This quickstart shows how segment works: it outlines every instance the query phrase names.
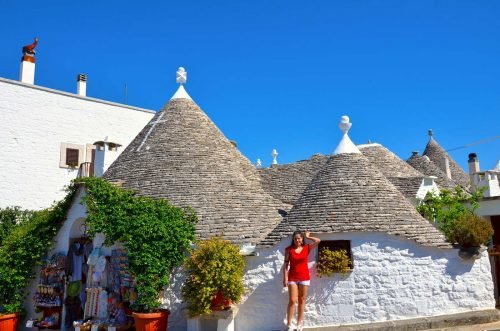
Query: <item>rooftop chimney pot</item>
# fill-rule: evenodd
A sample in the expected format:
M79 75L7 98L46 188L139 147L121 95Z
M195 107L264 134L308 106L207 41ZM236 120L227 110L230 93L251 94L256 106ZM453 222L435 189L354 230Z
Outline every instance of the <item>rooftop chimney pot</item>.
M87 75L83 74L78 74L77 77L77 94L80 96L86 96L86 89Z

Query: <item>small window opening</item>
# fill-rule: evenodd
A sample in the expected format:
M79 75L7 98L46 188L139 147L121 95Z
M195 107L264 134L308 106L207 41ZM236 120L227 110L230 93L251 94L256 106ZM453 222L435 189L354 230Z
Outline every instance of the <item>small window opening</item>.
M66 164L69 166L75 167L79 165L79 152L81 152L77 149L70 148L66 148Z
M351 241L349 240L323 240L319 243L318 250L318 258L319 260L319 255L323 249L328 249L332 251L336 251L345 250L349 259L349 269L351 269L352 270L354 266L353 261L351 247Z

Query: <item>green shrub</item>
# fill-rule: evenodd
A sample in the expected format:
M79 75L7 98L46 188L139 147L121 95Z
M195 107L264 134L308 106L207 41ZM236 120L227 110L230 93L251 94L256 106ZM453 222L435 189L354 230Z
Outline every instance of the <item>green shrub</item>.
M27 210L23 210L19 207L8 207L0 210L0 248L3 244L4 239L16 228L31 218L33 214L33 211Z
M455 223L453 228L450 233L450 241L458 243L463 248L477 247L487 243L490 238L493 234L493 229L490 223L481 217L472 213L468 213L461 216Z
M485 188L481 188L477 190L472 194L465 193L458 185L453 192L445 189L442 190L438 193L428 192L423 202L417 207L417 211L424 217L430 221L435 222L438 228L444 233L448 240L452 241L450 235L455 226L455 222L463 215L470 214L479 207L478 201L482 196Z
M316 271L319 278L324 277L329 277L336 273L347 274L351 269L351 262L348 255L346 249L332 250L326 247L319 250L319 257L316 266Z
M53 246L53 239L66 219L67 212L71 205L77 186L73 184L67 189L68 193L64 199L47 209L33 212L20 210L15 208L3 212L2 221L10 222L11 226L3 230L5 235L2 239L2 244L0 248L0 313L13 313L21 311L23 302L26 295L26 288L30 279L34 277L34 267L41 262L43 255Z
M236 303L239 302L244 293L243 278L245 263L244 258L238 253L240 248L221 238L215 237L208 240L200 241L198 247L192 252L190 257L185 261L185 267L188 275L186 281L183 286L182 293L188 304L188 312L191 317L211 313L211 301L219 290L222 292L224 298L229 299Z

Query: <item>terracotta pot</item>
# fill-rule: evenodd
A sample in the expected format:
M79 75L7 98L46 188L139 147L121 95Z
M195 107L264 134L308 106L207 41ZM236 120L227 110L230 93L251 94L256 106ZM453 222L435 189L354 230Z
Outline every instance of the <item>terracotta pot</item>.
M167 329L169 311L163 311L155 313L137 313L135 312L132 314L134 318L136 331L166 331Z
M14 314L0 315L0 330L3 331L16 331L19 317L19 314L16 313Z
M229 309L231 306L232 302L231 300L224 297L222 292L223 291L219 290L218 291L212 300L211 305L211 310L215 311L219 311Z

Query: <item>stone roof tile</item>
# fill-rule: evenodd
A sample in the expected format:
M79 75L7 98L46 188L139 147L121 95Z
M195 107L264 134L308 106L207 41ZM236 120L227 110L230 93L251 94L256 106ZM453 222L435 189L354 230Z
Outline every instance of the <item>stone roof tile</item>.
M272 245L278 240L290 235L294 229L306 229L315 233L364 231L369 232L383 232L413 240L422 245L441 247L451 247L441 232L417 213L415 209L403 196L366 157L360 154L338 154L330 157L327 163L316 176L283 221L268 235L261 245L266 246Z
M192 206L197 213L200 220L195 230L199 238L208 238L214 235L221 235L237 244L248 242L257 243L281 221L279 209L288 209L289 206L273 198L262 189L261 180L252 164L237 150L208 117L192 100L182 98L169 101L143 129L105 173L104 178L110 181L121 181L124 188L133 189L140 195L167 199L177 206Z

